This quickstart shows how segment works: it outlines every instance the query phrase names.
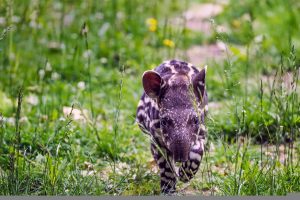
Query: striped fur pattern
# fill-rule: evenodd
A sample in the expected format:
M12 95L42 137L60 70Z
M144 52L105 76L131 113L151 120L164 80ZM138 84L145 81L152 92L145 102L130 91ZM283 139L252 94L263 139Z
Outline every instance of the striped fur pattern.
M199 168L202 159L207 131L204 122L205 117L208 110L207 95L205 83L206 67L200 71L192 64L176 60L172 60L164 62L153 70L146 71L143 76L143 82L144 92L139 102L137 110L136 120L141 130L145 133L150 135L151 139L151 152L160 170L161 184L161 191L166 194L175 192L175 188L177 179L186 182L193 178ZM175 167L175 161L180 163L179 171Z

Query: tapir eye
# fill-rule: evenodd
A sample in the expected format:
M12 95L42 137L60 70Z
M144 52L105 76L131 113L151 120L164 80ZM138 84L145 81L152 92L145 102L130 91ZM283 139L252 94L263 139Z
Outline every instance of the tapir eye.
M168 122L168 119L166 118L162 118L161 121L161 125L163 126L167 126Z
M193 120L194 125L199 125L199 118L198 117L194 117Z

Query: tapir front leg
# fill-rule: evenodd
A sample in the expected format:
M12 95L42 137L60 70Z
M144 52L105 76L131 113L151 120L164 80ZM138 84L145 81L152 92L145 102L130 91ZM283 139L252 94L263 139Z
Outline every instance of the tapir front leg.
M171 159L168 155L164 156L161 152L166 152L165 148L164 150L161 146L160 151L155 144L151 143L151 151L156 162L159 167L160 171L160 176L161 192L165 194L170 194L175 192L176 188L175 189L176 183L176 175L173 164Z
M204 148L204 140L200 139L196 141L192 147L190 152L188 161L182 163L181 167L179 169L179 176L181 181L186 182L193 178L195 174L196 174L198 170L203 156Z

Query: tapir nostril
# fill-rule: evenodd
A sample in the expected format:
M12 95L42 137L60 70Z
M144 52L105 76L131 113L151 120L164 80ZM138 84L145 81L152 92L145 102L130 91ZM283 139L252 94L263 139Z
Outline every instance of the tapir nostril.
M174 158L175 162L184 162L188 160L188 157L187 156L179 155L174 155Z

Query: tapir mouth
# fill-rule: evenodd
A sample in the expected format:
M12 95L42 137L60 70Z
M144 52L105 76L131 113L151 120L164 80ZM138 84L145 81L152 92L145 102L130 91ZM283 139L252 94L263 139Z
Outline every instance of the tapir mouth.
M190 145L187 143L183 141L176 141L174 142L173 142L170 149L173 155L173 158L175 162L184 162L188 160L189 153L190 149Z

